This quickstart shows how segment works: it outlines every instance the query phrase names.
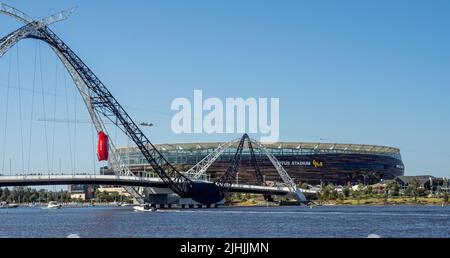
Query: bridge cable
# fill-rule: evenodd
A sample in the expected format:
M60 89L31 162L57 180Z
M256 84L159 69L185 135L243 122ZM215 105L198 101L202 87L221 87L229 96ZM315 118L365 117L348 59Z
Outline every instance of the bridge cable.
M6 147L7 143L6 140L8 124L9 103L10 88L11 72L12 55L10 52L9 55L8 73L7 80L7 90L6 99L5 120L5 124L3 141L3 145L4 149L3 148L2 167L2 174L4 174L5 161L6 153Z
M93 124L91 124L92 143L93 149L93 171L95 175L96 167L96 150L95 145L96 147L95 142L95 134L94 132L96 131Z
M47 171L50 171L49 153L48 146L48 141L47 126L46 111L45 100L44 87L42 65L42 57L41 44L39 41L39 49L38 47L39 52L39 56L40 74L40 79L42 98L42 102L44 121L44 134L45 138L46 154Z
M54 90L55 96L54 94L53 113L53 118L57 117L56 116L57 97L56 99L57 92L58 76L58 61L55 57L55 73ZM54 161L55 141L55 132L56 122L57 121L53 120L52 131L52 136L51 155L51 170L53 173L54 165Z
M72 141L71 132L70 123L67 123L67 127L69 142L69 146L70 162L72 173L74 174L75 171L74 166L74 159L73 161L74 156L72 154ZM66 104L66 114L68 118L69 116L69 104L67 86L65 73L64 75L64 84ZM74 120L76 121L76 119ZM76 124L76 122L74 123Z
M73 138L74 136L73 154L73 172L75 175L76 171L76 165L77 167L76 159L77 161L76 157L77 135L77 123L75 123L74 126L74 131ZM74 118L76 122L77 120L77 110L78 92L76 91L74 91L74 97L73 95L74 105ZM66 85L67 74L65 71L64 76L64 82Z
M24 165L25 167L24 149L23 124L22 126L23 121L22 116L23 118L22 109L22 102L21 91L20 86L21 88L20 68L20 61L19 48L20 44L18 43L16 47L17 65L17 77L18 89L19 119L20 128L21 142L21 152L22 168L22 172L23 174L25 170Z
M28 175L29 173L30 175L31 154L32 138L33 124L34 110L35 94L36 80L37 60L37 53L38 43L40 42L35 42L34 57L34 68L33 73L32 92L31 108L30 121L29 137L28 150L27 170Z

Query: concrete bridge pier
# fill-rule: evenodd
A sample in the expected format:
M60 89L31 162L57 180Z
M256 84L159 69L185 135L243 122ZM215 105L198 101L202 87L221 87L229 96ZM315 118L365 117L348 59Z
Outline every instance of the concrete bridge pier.
M189 208L193 209L196 208L210 208L217 207L224 204L224 200L214 204L209 205L201 204L190 198L181 198L176 194L166 188L155 188L153 187L146 190L145 195L144 202L149 204L153 207L158 208L184 208L182 209Z

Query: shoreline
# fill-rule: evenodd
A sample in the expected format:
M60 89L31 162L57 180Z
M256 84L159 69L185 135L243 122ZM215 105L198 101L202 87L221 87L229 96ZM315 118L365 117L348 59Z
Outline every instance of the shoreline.
M450 203L446 202L441 198L436 198L420 197L415 200L411 197L399 197L397 198L390 198L386 199L382 198L370 198L356 199L334 200L323 200L321 201L317 200L313 200L312 206L399 206L403 205L428 206L449 206ZM254 199L247 199L249 200L236 201L232 201L224 206L234 207L237 206L245 207L258 206L265 206L269 207L278 206L294 206L299 204L293 201L283 201L272 203L264 200Z

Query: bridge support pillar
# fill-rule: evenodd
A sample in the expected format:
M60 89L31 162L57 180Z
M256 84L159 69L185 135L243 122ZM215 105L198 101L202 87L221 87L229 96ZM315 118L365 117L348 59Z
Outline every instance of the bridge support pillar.
M217 203L208 205L200 203L196 201L191 198L181 198L176 194L169 190L162 188L152 188L152 190L145 192L144 202L149 204L153 207L158 208L200 208L206 208L217 207L224 204L224 199Z

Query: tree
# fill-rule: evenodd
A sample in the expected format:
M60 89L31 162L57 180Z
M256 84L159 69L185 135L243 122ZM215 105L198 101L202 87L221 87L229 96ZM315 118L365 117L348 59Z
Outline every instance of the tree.
M358 191L361 191L366 188L364 184L360 183L359 183L357 187Z
M444 192L443 197L444 203L447 204L449 203L449 194L446 192Z
M350 188L346 186L347 187L345 187L342 189L342 193L345 198L349 197L350 193Z
M316 195L318 195L318 199L321 201L326 200L325 196L324 196L323 192L320 192Z
M6 202L4 201L8 201L9 197L9 189L7 188L5 188L1 196L1 201Z
M391 195L392 196L398 196L399 194L400 188L399 184L395 181L393 181L389 183L386 188L387 193Z
M30 202L34 203L38 201L39 197L39 193L35 190L37 189L32 189L30 195L30 199L29 197Z
M334 199L338 198L337 197L337 193L335 189L334 185L330 184L323 187L321 192L321 196L323 200Z
M385 190L383 196L384 205L387 205L388 201L389 194L387 190Z
M418 181L415 177L414 179L412 179L407 188L407 193L414 198L415 201L417 201L417 197L419 197L422 191L421 190L421 186L419 180Z
M365 186L364 193L365 195L369 197L371 197L372 193L373 193L373 189L372 186L367 186L366 188Z
M334 189L332 190L331 190L329 195L329 199L334 200L336 200L338 197L338 192Z
M359 203L359 201L361 196L361 192L358 188L358 190L353 190L352 189L351 194L353 198L358 200Z

